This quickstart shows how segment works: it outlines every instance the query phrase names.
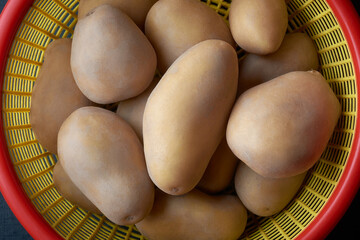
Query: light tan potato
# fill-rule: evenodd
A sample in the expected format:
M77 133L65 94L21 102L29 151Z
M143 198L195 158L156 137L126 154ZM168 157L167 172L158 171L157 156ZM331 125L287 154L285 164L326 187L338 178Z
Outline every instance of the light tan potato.
M234 102L236 93L238 72L237 57L235 50L226 42L219 40L207 40L196 45L184 53L168 70L151 94L145 107L143 127L144 146L147 166L151 178L157 187L167 193L174 195L184 194L194 188L200 180L212 156L220 142L224 134L228 117Z
M102 104L112 103L127 99L138 95L146 89L152 81L156 67L156 55L154 50L150 43L145 36L132 20L124 13L120 10L109 5L103 5L92 11L92 13L78 22L74 33L71 56L71 66L75 80L81 91L91 100L97 103Z
M188 49L198 43L210 39L216 39L223 40L235 47L235 43L232 37L229 29L222 17L209 7L198 0L160 0L150 10L146 19L145 26L145 33L154 47L158 58L158 67L161 73L165 73L166 71L176 59Z
M233 153L254 171L265 177L272 178L281 178L294 176L304 172L313 166L320 157L328 142L336 125L341 112L340 103L322 75L316 71L303 72L299 71L286 74L250 89L239 97L234 107L229 120L226 135L229 146Z
M215 194L220 192L226 189L231 183L234 177L237 165L239 161L229 148L225 136L217 148L210 161L207 167L203 176L197 186L197 188L207 193L211 194Z
M70 66L71 39L59 39L50 43L44 54L44 62L41 68L33 89L31 101L30 118L30 122L35 135L38 140L43 147L52 153L57 154L57 136L61 125L66 118L75 110L82 107L94 104L84 96L78 88L73 77Z
M130 0L132 1L124 0L81 0L79 5L78 14L78 18L79 20L83 18L90 12L97 7L101 5L108 4L121 10L125 13L137 24L140 29L143 29L145 21L147 14L151 7L157 0Z
M154 186L147 173L142 146L138 138L133 130L121 117L110 111L95 107L85 107L77 110L68 117L61 127L58 137L58 150L59 160L64 169L72 181L89 200L108 218L116 224L123 225L133 224L143 219L150 211L152 207L154 198Z
M246 51L254 54L265 55L275 52L280 46L286 31L288 23L288 17L286 4L284 0L233 0L230 7L229 18L230 30L237 44Z
M252 170L243 163L240 163L237 169L235 177L235 186L237 194L244 205L249 211L259 216L267 217L276 214L286 207L286 206L295 196L302 184L307 172L287 178L269 178L263 177Z
M132 127L141 141L143 141L142 127L143 123L143 116L146 103L149 96L153 90L156 86L160 79L159 77L155 77L154 79L148 88L141 94L133 98L120 102L117 108L116 114L117 113L123 119L132 126Z
M319 67L319 63L317 51L311 38L306 33L291 33L286 35L279 49L275 53L263 56L252 54L247 55L246 58L239 62L239 74L238 95L255 86L282 75L294 71L300 71L317 70Z
M101 214L100 210L76 187L64 170L59 162L57 162L54 167L53 172L53 179L55 187L62 196L73 204L78 206L84 209L94 213Z
M136 225L139 231L149 240L186 240L190 239L203 240L237 240L243 232L247 221L247 211L241 202L238 197L230 195L210 196L195 189L188 194L180 196L171 196L159 191L156 192L156 198L153 209L147 217Z

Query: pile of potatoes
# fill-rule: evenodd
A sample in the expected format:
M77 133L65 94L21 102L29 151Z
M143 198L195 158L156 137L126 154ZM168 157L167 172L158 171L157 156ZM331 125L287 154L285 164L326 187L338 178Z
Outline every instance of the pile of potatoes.
M234 240L240 237L246 226L248 211L260 216L268 216L278 213L291 201L302 184L307 172L320 157L337 123L341 110L338 100L321 74L315 70L319 68L317 52L311 39L304 33L286 33L288 17L285 0L232 0L228 24L210 7L198 0L81 0L73 39L61 39L51 42L45 52L43 64L33 90L30 119L35 135L44 148L58 155L59 162L55 165L53 175L56 188L68 201L92 212L102 214L115 223L121 225L133 224L150 240L180 240L191 239ZM239 61L235 50L237 44L249 54ZM118 104L115 113L105 107L114 103Z

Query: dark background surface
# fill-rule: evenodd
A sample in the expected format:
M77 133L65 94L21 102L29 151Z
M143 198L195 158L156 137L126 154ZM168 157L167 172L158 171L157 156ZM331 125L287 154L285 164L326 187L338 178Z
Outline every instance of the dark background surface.
M329 240L347 239L348 240L356 240L360 239L360 222L359 218L360 214L360 191L359 191L351 205L345 214L333 231L329 235L326 239ZM23 228L8 207L1 194L0 195L0 240L30 240L32 239L29 235ZM360 12L360 0L352 0L358 12ZM0 0L0 12L3 8L8 0Z

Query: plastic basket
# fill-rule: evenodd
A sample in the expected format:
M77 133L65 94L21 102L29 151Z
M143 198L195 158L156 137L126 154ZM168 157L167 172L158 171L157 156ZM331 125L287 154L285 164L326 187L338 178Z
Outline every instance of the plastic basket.
M0 18L0 74L2 94L2 111L0 129L1 133L0 156L0 189L10 207L27 231L36 239L144 239L134 226L119 226L115 225L102 216L93 214L74 206L60 195L53 186L52 169L57 157L45 151L35 138L29 122L29 115L32 88L42 64L44 51L52 39L72 36L77 17L78 0L9 0ZM359 138L359 121L357 109L359 101L358 93L360 78L360 20L349 0L288 0L289 23L288 32L304 31L315 41L319 53L322 72L338 98L342 106L342 114L334 133L324 153L309 173L301 189L294 200L279 214L266 218L250 216L247 227L242 239L322 239L328 234L345 212L359 187L360 179ZM226 19L231 0L202 0Z

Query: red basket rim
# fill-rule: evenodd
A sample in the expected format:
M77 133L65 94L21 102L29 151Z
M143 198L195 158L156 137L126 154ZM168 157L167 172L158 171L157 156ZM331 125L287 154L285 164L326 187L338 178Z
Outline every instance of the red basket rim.
M353 146L343 173L336 188L321 211L307 227L298 235L296 239L324 239L336 225L346 211L355 195L360 185L360 130L359 128L360 120L357 115ZM19 221L34 239L62 239L58 233L50 226L36 209L24 191L11 162L8 151L2 123L0 126L0 190L9 206ZM327 1L339 23L348 43L354 66L357 90L360 88L360 19L350 0L327 0ZM0 16L0 76L4 76L5 68L9 51L15 35L20 24L34 0L9 0ZM4 78L0 77L0 89L2 89ZM1 114L0 116L0 122L4 121ZM357 106L359 106L360 101L358 97L357 102ZM1 107L2 105L2 98L0 98Z
M350 154L342 175L334 191L322 209L304 230L298 235L296 239L309 239L313 240L324 239L332 230L346 212L357 192L360 186L360 147L359 136L360 132L359 125L360 123L359 114L357 114L353 144ZM358 91L360 88L360 18L350 0L345 0L341 1L337 0L326 0L333 12L344 34L344 36L348 44L354 67L355 72L356 86ZM356 106L359 106L360 100L358 95Z
M8 150L3 129L3 119L1 113L0 118L0 190L4 198L12 211L19 221L31 236L35 239L63 239L46 221L36 209L26 194L16 174L11 161ZM28 10L32 5L34 0L9 0L0 16L0 89L2 90L4 75L8 54L15 35L21 22ZM1 107L2 105L2 98L0 98Z

